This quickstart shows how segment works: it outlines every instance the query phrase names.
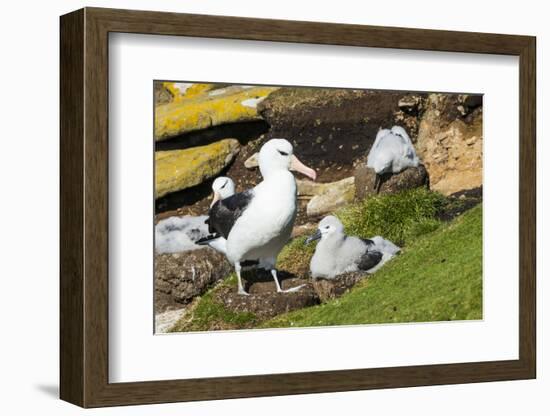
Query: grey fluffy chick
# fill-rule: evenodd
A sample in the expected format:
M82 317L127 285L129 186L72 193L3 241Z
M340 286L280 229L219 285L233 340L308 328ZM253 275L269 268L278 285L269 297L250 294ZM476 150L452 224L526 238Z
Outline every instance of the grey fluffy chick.
M369 273L373 273L400 251L399 247L387 240L379 236L368 239L364 239L345 235L343 225L335 216L327 216L320 222L316 233L306 240L307 244L320 239L310 263L310 270L313 278L320 278L331 279L344 273L362 271Z

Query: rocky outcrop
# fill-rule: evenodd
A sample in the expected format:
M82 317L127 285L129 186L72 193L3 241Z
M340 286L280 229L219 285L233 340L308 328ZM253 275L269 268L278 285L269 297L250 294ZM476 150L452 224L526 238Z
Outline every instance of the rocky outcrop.
M253 169L258 167L259 165L259 161L258 156L259 158L259 152L256 152L251 156L244 162L244 166L248 169Z
M239 142L234 139L225 139L208 145L179 150L163 151L155 152L155 178L156 182L155 191L155 197L159 198L169 193L189 188L217 175L233 160L240 148Z
M223 255L209 248L195 250L182 253L155 255L155 288L156 294L155 298L156 312L162 312L170 309L174 309L174 305L189 303L195 297L205 292L213 283L224 278L232 271L232 267L227 261Z
M155 333L159 334L166 333L170 332L170 330L185 314L187 310L187 307L181 307L168 309L163 312L155 314Z
M274 87L255 87L249 88L242 86L230 86L232 87L221 88L198 94L191 98L185 99L175 99L169 103L158 105L155 112L155 137L156 141L165 140L189 132L204 129L222 124L256 120L260 118L257 109L257 104L267 97L272 92L278 89Z
M426 169L422 164L415 168L409 168L397 174L387 174L382 176L382 183L380 187L379 194L391 194L407 190L429 185L430 181ZM362 161L357 164L355 172L355 191L356 199L361 200L376 193L374 186L376 174L372 168L366 166L366 162Z
M416 94L406 94L398 101L398 108L394 113L394 124L404 127L413 143L416 143L419 127L419 122L425 109L428 94Z
M354 177L350 177L336 182L325 184L319 192L314 196L312 198L307 205L307 215L311 217L315 217L327 214L349 203L353 202L355 195L355 182Z
M333 279L313 279L312 284L314 290L317 294L323 303L341 296L351 289L355 284L366 277L365 273L353 272L355 273L348 273L338 276Z
M482 95L431 94L426 104L426 109L420 123L419 132L416 146L417 152L429 172L431 188L447 195L463 190L481 187L482 179Z

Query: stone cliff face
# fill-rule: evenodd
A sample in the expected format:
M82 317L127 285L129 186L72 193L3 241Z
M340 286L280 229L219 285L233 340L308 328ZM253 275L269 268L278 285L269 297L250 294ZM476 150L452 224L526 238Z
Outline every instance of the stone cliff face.
M482 123L482 100L481 96L447 94L430 94L425 105L426 109L420 120L416 149L428 171L431 189L435 190L447 195L464 190L480 187L482 183L483 134Z

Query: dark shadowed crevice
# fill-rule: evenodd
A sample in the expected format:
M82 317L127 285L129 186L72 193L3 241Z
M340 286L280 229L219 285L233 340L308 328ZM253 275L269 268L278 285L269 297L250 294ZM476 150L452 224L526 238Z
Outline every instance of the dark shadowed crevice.
M222 139L231 138L237 139L243 145L247 144L249 141L257 138L268 131L270 127L268 123L263 120L226 124L221 125L202 130L181 135L168 140L160 141L155 143L155 151L162 151L184 149L192 147L207 145L218 141Z

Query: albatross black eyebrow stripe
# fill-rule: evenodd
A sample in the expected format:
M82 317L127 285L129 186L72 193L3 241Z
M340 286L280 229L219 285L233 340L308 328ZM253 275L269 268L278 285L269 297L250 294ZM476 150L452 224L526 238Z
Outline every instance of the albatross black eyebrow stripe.
M288 153L277 149L280 154L284 156L288 156Z

